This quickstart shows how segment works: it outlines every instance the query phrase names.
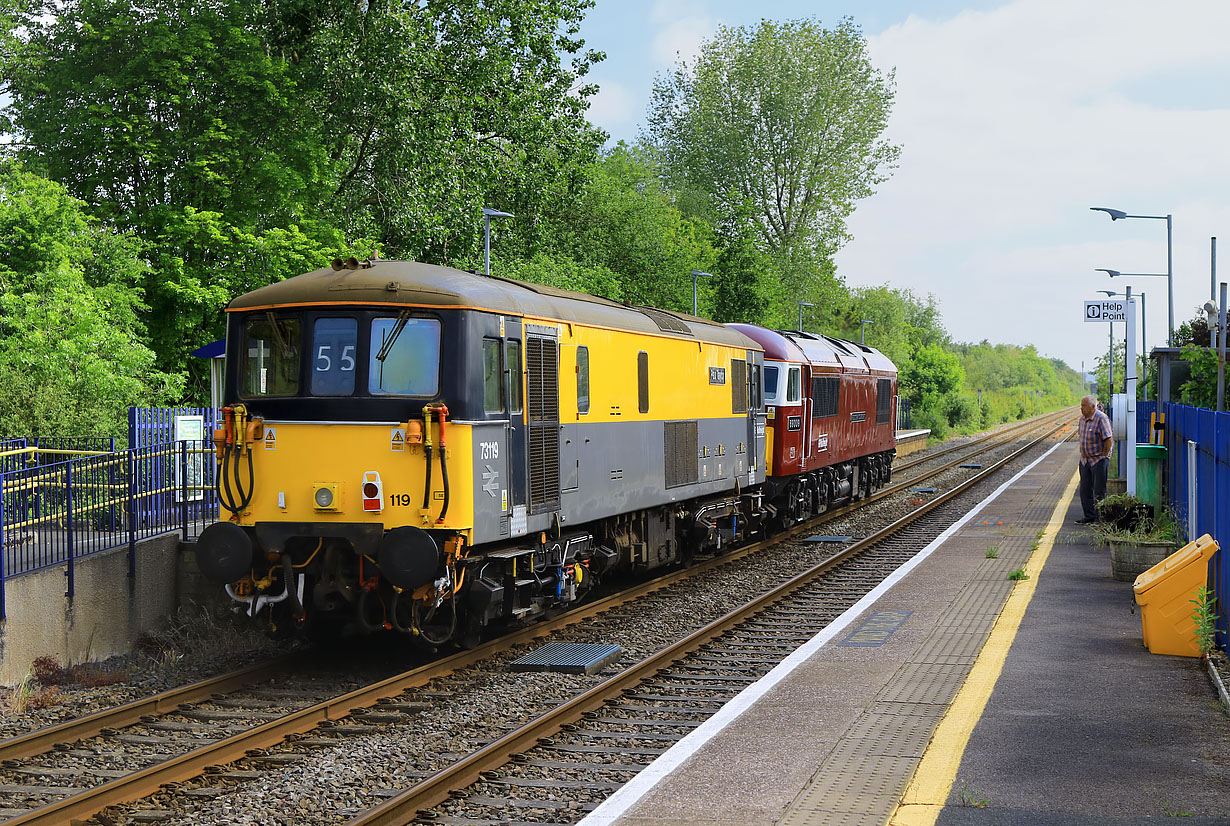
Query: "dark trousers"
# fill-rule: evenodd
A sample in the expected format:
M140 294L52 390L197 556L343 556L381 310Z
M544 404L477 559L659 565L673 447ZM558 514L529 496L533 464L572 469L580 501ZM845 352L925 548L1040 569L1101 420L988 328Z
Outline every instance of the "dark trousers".
M1107 476L1109 460L1105 458L1091 464L1080 463L1079 468L1079 489L1084 518L1089 519L1098 519L1098 513L1096 503L1105 497Z

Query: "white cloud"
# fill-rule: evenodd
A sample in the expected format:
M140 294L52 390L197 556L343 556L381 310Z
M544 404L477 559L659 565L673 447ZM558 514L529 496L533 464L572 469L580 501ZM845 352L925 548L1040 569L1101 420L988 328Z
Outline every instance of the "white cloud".
M696 0L658 0L651 11L650 20L656 30L652 40L652 59L657 69L668 69L681 60L691 63L698 54L703 41L712 35L715 22L708 12L705 4Z
M874 63L883 70L896 66L897 97L888 137L904 146L900 168L879 194L860 205L849 226L855 238L839 256L839 266L851 284L890 282L938 297L947 326L957 339L1026 343L1076 366L1105 350L1106 327L1081 323L1079 303L1099 289L1124 289L1092 270L1099 266L1135 272L1165 272L1165 222L1134 220L1113 222L1087 207L1103 205L1146 214L1174 213L1175 324L1208 296L1209 236L1221 231L1230 240L1230 178L1224 136L1230 133L1230 105L1219 82L1230 65L1223 34L1230 26L1230 3L1178 0L1159 13L1156 4L1132 0L1018 0L993 11L965 12L945 21L913 17L868 40ZM1148 293L1149 341L1157 344L1166 333L1165 279L1141 278L1133 283ZM1167 76L1194 78L1181 98L1201 105L1185 109L1163 92Z
M623 85L617 82L594 76L593 81L599 85L599 92L591 98L587 117L592 123L601 124L604 128L613 133L630 130L640 114L633 97Z

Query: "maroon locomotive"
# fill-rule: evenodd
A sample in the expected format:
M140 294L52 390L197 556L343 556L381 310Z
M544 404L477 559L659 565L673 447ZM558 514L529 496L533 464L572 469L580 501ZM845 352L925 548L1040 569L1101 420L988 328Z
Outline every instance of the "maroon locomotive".
M773 505L782 527L790 526L839 502L860 499L890 480L895 448L895 422L897 395L897 370L891 361L876 349L848 341L801 332L776 332L752 325L729 324L764 347L764 395L766 410L768 480L765 484L766 499Z

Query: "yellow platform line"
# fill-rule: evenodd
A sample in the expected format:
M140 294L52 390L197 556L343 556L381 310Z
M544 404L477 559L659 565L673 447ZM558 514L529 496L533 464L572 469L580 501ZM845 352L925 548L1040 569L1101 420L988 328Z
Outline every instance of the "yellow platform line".
M1043 535L1025 566L1029 578L1019 582L1009 596L963 686L939 725L897 809L889 819L890 826L933 826L949 797L968 741L992 693L1026 610L1036 590L1038 578L1048 558L1079 480L1079 473L1075 472L1055 508Z

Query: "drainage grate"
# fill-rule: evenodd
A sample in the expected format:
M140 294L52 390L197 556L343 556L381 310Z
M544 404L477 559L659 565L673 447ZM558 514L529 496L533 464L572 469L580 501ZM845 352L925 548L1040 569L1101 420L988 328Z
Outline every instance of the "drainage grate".
M851 542L853 538L852 536L831 536L817 535L805 539L804 542L833 543Z
M622 650L620 646L612 644L584 644L551 642L528 655L509 664L509 668L514 671L551 671L578 674L591 674L601 669L615 660Z

